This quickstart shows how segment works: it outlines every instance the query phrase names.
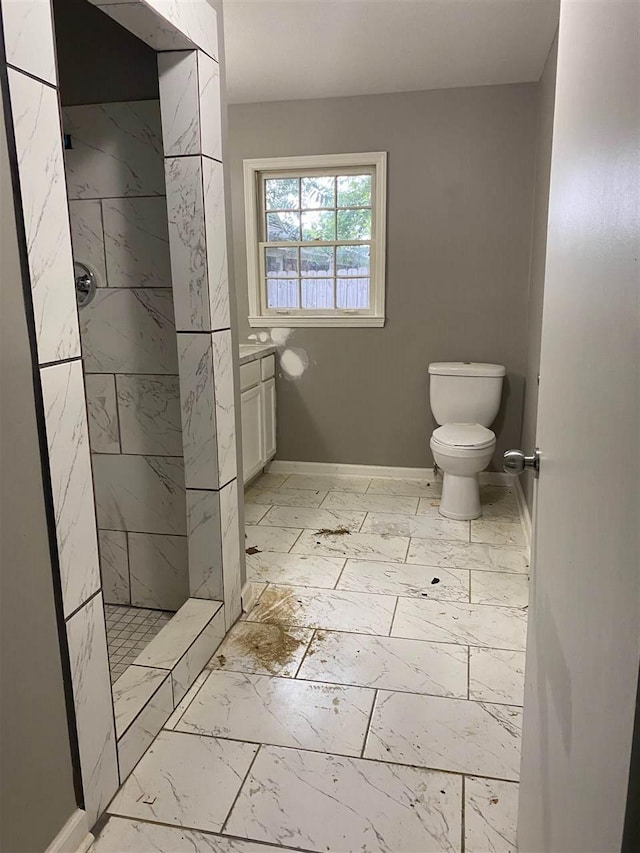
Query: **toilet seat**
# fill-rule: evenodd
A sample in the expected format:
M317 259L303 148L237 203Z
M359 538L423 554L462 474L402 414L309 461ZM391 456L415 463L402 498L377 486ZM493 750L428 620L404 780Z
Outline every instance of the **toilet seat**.
M495 434L487 428L479 424L449 423L436 428L432 435L432 442L441 447L443 452L452 455L465 455L471 452L485 450L495 445Z

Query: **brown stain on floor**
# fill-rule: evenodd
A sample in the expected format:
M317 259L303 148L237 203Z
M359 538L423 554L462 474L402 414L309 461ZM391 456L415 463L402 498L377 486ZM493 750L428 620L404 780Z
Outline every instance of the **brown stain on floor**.
M296 617L299 613L299 602L293 592L282 590L267 588L256 604L252 612L261 616L259 621L272 625L285 626L296 625Z
M286 628L279 625L269 624L269 631L261 632L258 637L251 632L239 633L234 639L234 646L241 653L252 658L262 667L275 675L293 661L296 653L305 642L290 634Z

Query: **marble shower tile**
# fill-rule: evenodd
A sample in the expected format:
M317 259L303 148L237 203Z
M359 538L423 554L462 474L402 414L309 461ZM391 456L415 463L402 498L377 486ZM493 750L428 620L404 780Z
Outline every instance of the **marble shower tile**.
M367 493L362 494L338 491L330 491L321 505L323 509L340 510L351 510L380 513L415 514L419 498L391 495L383 495Z
M517 853L518 783L467 776L465 780L465 796L464 800L465 820L465 852L470 853Z
M245 503L244 508L244 519L247 524L258 524L264 516L269 510L268 506L256 504L249 504Z
M215 422L217 449L219 488L236 477L237 468L235 424L235 404L233 370L233 355L231 330L213 332L212 338L213 352L213 373L215 400Z
M80 360L44 368L40 372L45 413L45 419L60 568L64 615L68 616L100 588L100 577L96 523L94 511L93 486L82 369Z
M524 531L519 521L503 521L495 519L485 519L482 518L471 521L471 542L476 542L497 545L507 545L524 547L525 543Z
M157 100L139 101L65 107L63 111L64 131L72 136L73 148L65 152L66 174L69 199L165 195L163 152L159 104ZM114 151L119 152L117 157L112 156Z
M278 625L274 625L243 621L237 621L208 665L209 669L288 677L294 677L313 634L313 629L297 628L284 628Z
M528 604L529 596L529 579L527 575L520 575L501 572L471 571L471 603L502 605L518 607L524 607Z
M454 601L469 602L469 573L465 570L434 569L423 566L364 560L348 560L338 583L338 588L360 592L381 593L402 596Z
M73 260L88 264L98 276L97 287L108 287L104 248L104 237L101 202L97 200L76 200L69 202L69 209L73 255Z
M179 380L177 376L161 376L127 375L121 374L116 377L118 410L120 429L120 435L123 453L174 456L179 456L183 454Z
M198 734L359 756L362 750L375 694L370 689L305 682L287 678L233 672L213 671L177 725L176 730Z
M391 636L396 636L440 642L456 643L515 650L524 650L526 643L527 613L519 608L498 607L443 601L436 601L408 598L399 598Z
M93 452L104 453L121 453L116 396L115 377L111 374L86 374L85 381L90 447Z
M211 325L211 330L224 329L230 327L229 298L229 284L227 254L226 217L224 187L224 175L222 163L204 157L202 163L204 191L204 206L208 283Z
M169 2L165 0L147 0L147 5L157 13L157 15L169 22L182 33L196 46L200 48L213 58L218 59L217 13L209 4L193 3ZM165 50L169 47L159 48Z
M142 667L132 665L116 680L112 687L116 737L120 739L163 682L168 679L168 673L164 670Z
M268 586L247 617L248 621L263 622L285 626L308 627L368 634L388 635L397 598L389 596L284 586Z
M240 536L237 481L233 480L220 491L220 519L222 542L222 559L225 612L227 630L241 614L241 540Z
M79 750L86 811L91 826L105 808L119 785L115 734L104 614L102 597L99 593L70 618L66 624Z
M177 704L173 712L162 728L173 730L187 708L209 676L209 671L206 669L200 673L182 698Z
M173 698L175 703L182 699L195 680L207 664L220 645L225 635L225 616L224 611L219 602L207 602L211 604L216 604L220 608L211 619L204 629L193 642L172 671Z
M306 490L292 490L269 488L260 488L252 486L245 492L245 505L255 504L267 506L300 507L319 507L326 496L326 492Z
M188 37L166 21L166 16L161 13L157 14L148 3L130 2L113 2L113 0L105 0L101 3L96 0L89 0L95 5L142 41L158 51L191 50L197 47ZM200 5L188 3L183 5ZM165 7L172 4L167 4L165 0Z
M194 597L208 598L214 600L223 600L222 540L220 522L220 496L218 491L196 490L187 489L186 495L187 507L188 557L190 594Z
M31 75L54 85L57 81L51 6L47 0L2 0L2 15L6 56L7 63L26 72Z
M348 535L330 535L318 536L315 531L304 530L292 549L293 553L321 556L329 556L371 560L376 560L403 563L410 540L406 537L384 535L371 533L356 533Z
M327 491L333 489L339 490L345 492L362 493L366 492L370 482L370 478L355 476L323 475L324 474L291 474L283 484L285 489L304 489L316 491Z
M185 602L189 596L187 541L186 536L180 536L134 533L128 533L131 594L131 605L136 606L171 611L178 610Z
M363 853L378 853L382 851L420 851L424 853L452 853L460 850L462 802L461 779L443 773L279 747L262 747L227 821L225 831L230 834L317 851L359 851Z
M73 284L73 267L65 176L59 120L57 91L13 69L8 69L8 76L24 222L39 364L73 358L81 354L75 291Z
M165 164L169 237L172 279L174 283L174 294L176 325L180 331L206 331L211 329L207 271L207 254L205 234L202 158L195 156L166 159Z
M126 850L130 853L146 853L168 851L175 853L192 853L196 851L212 853L281 853L281 848L190 830L116 817L110 817L91 847L91 853L121 853Z
M129 727L118 740L118 755L120 774L122 782L128 777L156 736L171 713L173 708L172 686L169 676L165 679ZM129 671L127 669L121 678Z
M186 535L186 509L183 460L177 457L96 455L93 459L94 479L98 524L101 529L180 535Z
M163 374L178 374L178 365L175 328L173 311L172 292L169 288L152 288L134 289L102 288L97 291L94 299L81 311L82 344L86 373Z
M109 806L109 813L182 826L188 826L215 832L220 830L257 750L255 745L196 736L170 731L161 731L156 739Z
M371 484L368 490L369 494L379 494L436 498L440 497L442 485L438 477L430 476L423 479L408 479L374 478L371 480Z
M119 531L98 530L102 589L105 602L109 604L130 604L130 590L127 534Z
M130 198L106 199L102 201L107 278L109 287L172 287L169 248L167 207L165 196L153 198Z
M170 621L139 655L134 664L140 666L145 666L168 670L173 669L188 651L195 640L205 629L220 610L221 602L210 601L190 598L173 617Z
M464 542L469 542L469 522L448 519L438 516L433 517L428 515L409 515L374 513L370 512L362 528L363 532L432 539L457 540Z
M213 372L214 368L212 342L209 335L179 333L177 337L178 343L182 421L182 438L185 463L185 477L187 486L191 488L209 489L219 487L219 467L216 434L216 416Z
M467 685L468 652L466 647L449 644L428 643L414 640L323 631L316 631L298 674L299 678L383 689L461 698L467 698Z
M432 768L458 773L469 773L517 780L519 775L522 710L514 706L472 702L467 700L415 695L407 693L378 691L364 754L366 758Z
M256 582L268 582L280 584L330 588L334 588L345 563L344 558L306 556L303 555L265 552L254 554L246 554L247 579Z
M469 698L475 700L523 706L524 688L525 652L497 650L498 649L470 648L469 677Z
M299 529L295 529L279 527L270 527L263 525L245 525L245 549L257 548L261 552L266 551L282 553L287 553L296 541L302 531Z
M158 54L158 67L163 140L165 157L201 154L197 52L192 51L182 51L162 52Z
M221 97L220 92L220 72L218 64L205 53L198 51L197 55L200 116L201 148L201 154L222 161Z
M261 523L267 526L308 528L313 530L345 528L352 532L358 532L366 516L365 512L297 507L285 507L273 506Z
M407 563L415 563L437 567L508 572L515 573L527 573L529 568L529 557L526 549L506 546L502 547L478 543L462 543L447 541L412 539L407 556Z

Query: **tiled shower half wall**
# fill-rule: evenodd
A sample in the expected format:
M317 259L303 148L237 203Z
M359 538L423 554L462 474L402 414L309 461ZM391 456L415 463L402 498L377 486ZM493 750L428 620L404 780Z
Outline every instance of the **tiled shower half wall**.
M81 347L83 352L104 598L104 603L176 611L189 597L186 515L177 343L174 316L159 100L66 107L63 111L64 131L72 140L65 156L74 260L85 264L96 274L98 287L94 299L80 310Z

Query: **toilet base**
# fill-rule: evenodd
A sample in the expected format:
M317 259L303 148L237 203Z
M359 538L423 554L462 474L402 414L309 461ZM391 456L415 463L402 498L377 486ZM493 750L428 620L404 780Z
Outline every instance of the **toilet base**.
M442 495L439 510L440 515L454 520L469 520L479 518L482 514L479 492L479 478L477 473L467 476L462 476L449 473L445 471L443 477Z

